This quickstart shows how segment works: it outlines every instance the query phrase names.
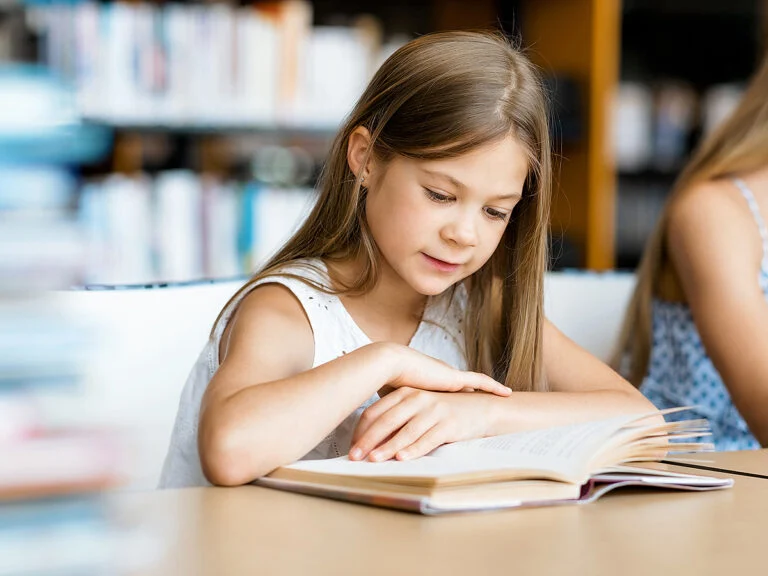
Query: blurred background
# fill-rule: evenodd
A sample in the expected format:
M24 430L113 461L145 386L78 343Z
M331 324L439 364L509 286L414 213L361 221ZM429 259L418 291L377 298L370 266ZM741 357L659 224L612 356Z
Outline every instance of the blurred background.
M232 4L219 1L182 3L0 0L0 156L7 167L0 173L3 208L56 208L78 224L65 243L58 229L53 244L24 227L16 232L34 239L37 251L60 263L65 250L71 258L78 239L84 240L86 254L72 284L131 284L231 277L249 273L289 235L313 201L311 190L335 129L379 64L402 43L419 34L440 29L497 27L520 39L545 74L553 103L553 133L560 164L552 227L553 268L633 269L669 187L696 142L730 111L766 43L766 0L528 0L425 0L387 3L337 0L294 0ZM12 270L15 281L36 275L34 267Z
M118 564L124 572L152 554L145 536L112 514L100 494L124 479L125 451L103 417L88 409L82 384L97 331L46 296L59 289L113 290L242 278L251 272L294 231L314 201L313 186L336 128L380 63L410 38L435 30L498 28L519 39L544 73L552 101L552 127L558 163L551 232L553 269L633 270L676 175L697 142L732 110L765 48L768 35L768 0L389 0L282 0L267 2L127 2L0 0L0 574L108 573Z

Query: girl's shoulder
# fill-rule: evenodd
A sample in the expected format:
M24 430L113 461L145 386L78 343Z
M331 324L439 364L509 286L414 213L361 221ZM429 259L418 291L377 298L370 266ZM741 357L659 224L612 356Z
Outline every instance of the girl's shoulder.
M236 308L225 316L218 327L218 349L220 362L224 360L233 346L238 345L248 350L267 349L276 342L290 342L294 351L303 351L299 356L310 368L313 355L313 337L311 327L302 305L295 293L283 282L270 282L257 286L241 298Z
M254 288L261 285L266 284L286 281L290 284L297 282L310 287L324 291L330 289L330 280L327 266L321 258L302 258L289 261L272 270L267 274L263 276L253 283Z
M263 334L269 335L273 329L283 335L283 341L290 342L294 335L298 342L305 342L308 350L313 349L310 367L336 357L343 351L351 350L368 343L368 339L351 318L336 294L332 292L328 270L324 262L318 258L291 261L252 282L241 296L239 304L234 301L234 308L224 315L224 319L233 318L228 324L238 324L242 321L252 328L252 336ZM222 341L226 344L227 329L223 328Z
M213 332L215 342L222 341L221 350L226 349L234 322L249 326L255 331L288 330L295 329L298 336L305 334L309 326L304 304L305 300L320 290L312 284L321 285L326 277L322 262L308 259L290 261L267 275L248 281L226 306Z
M243 306L246 300L259 303L262 299L267 304L281 304L296 308L290 304L302 303L307 298L313 298L319 293L324 293L330 283L328 276L327 268L320 258L304 258L287 262L266 274L248 282L230 304L231 309L230 315Z
M712 256L711 247L728 252L743 252L759 262L762 255L761 239L757 229L754 215L747 200L731 179L719 179L695 184L678 195L669 206L668 217L666 224L666 244L672 252L696 254L700 253L707 258Z

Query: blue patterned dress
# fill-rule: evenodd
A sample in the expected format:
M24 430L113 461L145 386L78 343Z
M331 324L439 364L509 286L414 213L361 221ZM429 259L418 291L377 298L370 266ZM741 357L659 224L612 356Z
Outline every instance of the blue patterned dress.
M711 425L716 450L733 450L756 449L761 447L732 401L730 395L719 374L706 352L688 306L684 304L654 299L652 307L653 340L648 372L640 388L641 392L660 409L682 406L695 406L694 414L687 412L670 415L667 419L682 419L696 416L707 418ZM746 200L757 224L762 239L763 255L758 281L764 295L768 298L768 232L753 194L743 181L736 179L734 182Z

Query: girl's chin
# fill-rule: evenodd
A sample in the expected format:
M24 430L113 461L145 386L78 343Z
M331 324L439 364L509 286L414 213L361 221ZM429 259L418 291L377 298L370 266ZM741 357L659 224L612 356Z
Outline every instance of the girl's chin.
M401 280L417 293L423 296L435 296L444 292L455 284L463 279L463 275L457 274L458 270L451 273L435 270L425 266L420 262L421 266L408 266L401 269L397 272Z
M415 291L424 296L435 296L444 292L456 283L445 279L441 280L420 278L410 284Z

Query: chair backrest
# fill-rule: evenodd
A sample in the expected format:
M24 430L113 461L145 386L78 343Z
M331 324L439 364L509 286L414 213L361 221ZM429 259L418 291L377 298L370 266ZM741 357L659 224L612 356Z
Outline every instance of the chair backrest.
M630 273L559 272L548 274L545 280L545 311L547 316L557 327L578 344L602 360L608 360L613 352L623 321L625 312L635 286L635 275Z
M241 282L230 281L181 287L57 292L52 296L63 313L91 327L95 339L86 367L82 412L92 421L126 429L131 465L128 475L130 488L152 488L156 485L167 448L182 388L190 371L205 343L214 319ZM548 317L567 335L600 358L606 359L616 338L625 306L633 287L634 277L628 274L550 273L545 282L545 307Z
M85 393L79 397L78 405L89 422L123 430L129 465L127 476L129 488L155 488L167 449L181 391L189 373L203 348L215 318L228 299L240 286L242 282L221 282L181 287L57 292L53 298L65 314L86 327L93 341L85 368L83 387Z

